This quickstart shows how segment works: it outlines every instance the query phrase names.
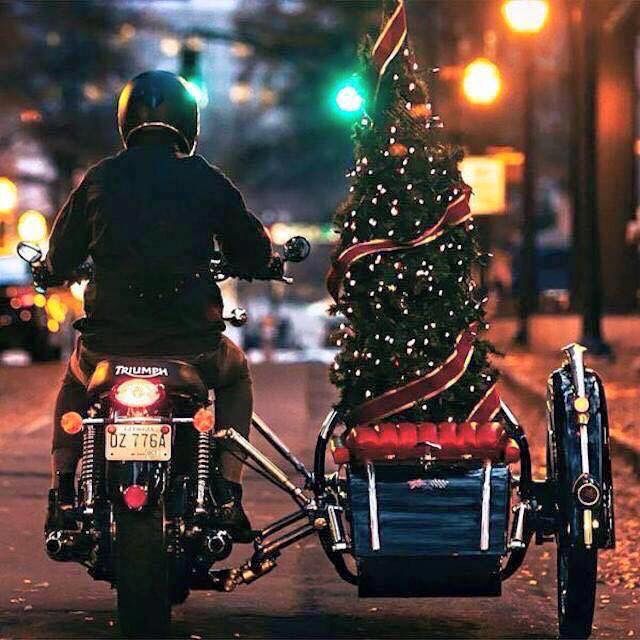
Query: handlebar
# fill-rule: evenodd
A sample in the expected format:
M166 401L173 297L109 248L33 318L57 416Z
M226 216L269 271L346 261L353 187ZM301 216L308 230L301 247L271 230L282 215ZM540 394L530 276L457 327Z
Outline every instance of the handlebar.
M300 262L306 259L310 252L310 244L307 239L301 236L294 236L287 241L284 246L284 257L274 256L264 272L260 273L245 273L235 269L232 265L228 263L220 252L216 252L210 263L210 271L217 282L221 282L229 278L235 278L249 280L270 280L281 281L291 285L294 280L284 274L285 262Z
M265 271L261 273L244 273L233 268L224 258L220 252L216 252L210 262L209 269L214 279L219 282L231 277L249 280L272 280L281 281L289 284L293 282L292 278L286 276L284 272L285 262L299 262L307 258L310 252L310 245L306 238L299 236L294 236L287 241L284 246L284 258L276 254L271 260ZM47 268L42 251L38 246L24 242L20 242L17 247L17 254L31 266L35 289L39 292L44 293L48 287L92 279L94 274L93 264L85 263L63 278L54 278Z
M271 281L282 281L288 283L292 283L293 279L284 275L284 260L278 255L274 256L265 271L258 273L249 273L238 270L224 259L217 251L210 263L210 271L213 277L216 282L221 282L229 278L235 278L250 281L254 280Z

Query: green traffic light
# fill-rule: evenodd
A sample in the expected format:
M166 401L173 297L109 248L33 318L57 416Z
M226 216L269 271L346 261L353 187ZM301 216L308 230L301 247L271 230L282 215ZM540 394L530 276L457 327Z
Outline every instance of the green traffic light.
M364 98L359 93L355 87L351 86L346 86L339 90L336 96L336 104L341 111L352 113L361 110L364 103Z
M340 114L347 116L356 116L364 110L366 103L366 98L361 86L360 80L357 76L353 76L338 86L334 93L334 98L335 106Z
M201 108L206 107L209 101L208 93L205 85L203 81L199 79L191 79L187 78L186 81L187 88L192 96Z

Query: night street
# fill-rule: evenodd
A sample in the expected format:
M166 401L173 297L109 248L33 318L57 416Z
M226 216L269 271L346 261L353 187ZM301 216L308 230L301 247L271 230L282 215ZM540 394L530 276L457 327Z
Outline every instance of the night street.
M503 586L502 599L357 600L354 589L339 579L312 538L284 553L277 569L254 584L229 594L193 592L186 605L174 608L173 634L181 638L390 638L556 638L555 551L553 545L531 548L525 566ZM45 557L41 534L49 476L49 415L62 366L58 364L0 368L2 426L0 433L0 512L3 522L0 535L3 562L0 569L0 638L111 638L116 635L115 596L105 583L93 582L78 565L53 563ZM637 612L640 584L637 540L640 533L640 487L627 464L614 454L613 462L617 503L618 550L602 552L593 638L625 638L640 634ZM291 446L309 462L317 428L334 395L325 377L325 365L257 365L253 368L257 391L257 410ZM536 475L543 475L544 445L544 406L538 401L503 385L503 394L527 430L533 450ZM258 527L289 508L288 498L275 493L264 481L249 473L245 484L248 509ZM238 560L248 554L249 547L241 548L232 556ZM612 420L616 421L616 402L611 405Z

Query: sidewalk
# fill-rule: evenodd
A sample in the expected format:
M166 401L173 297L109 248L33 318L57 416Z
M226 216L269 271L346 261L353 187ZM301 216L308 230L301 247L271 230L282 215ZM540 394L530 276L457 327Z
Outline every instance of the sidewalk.
M616 450L627 458L636 470L640 474L640 373L637 369L637 360L640 355L640 347L629 346L624 350L617 350L616 361L612 362L599 358L590 357L588 351L585 355L586 365L599 373L604 383L609 413L611 439ZM509 349L503 346L501 350L507 355L496 359L496 365L501 371L503 377L513 384L541 397L546 396L546 381L551 372L560 366L563 360L562 354L547 351L535 352Z

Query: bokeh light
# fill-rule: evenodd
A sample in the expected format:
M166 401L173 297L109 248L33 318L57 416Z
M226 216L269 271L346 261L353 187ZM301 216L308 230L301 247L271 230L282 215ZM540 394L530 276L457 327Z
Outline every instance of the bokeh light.
M491 104L496 100L500 93L502 88L502 81L500 72L497 66L492 62L485 58L478 58L465 67L463 78L463 91L466 97L472 104L485 105Z
M549 3L545 0L507 0L502 6L502 13L507 23L512 30L519 33L537 33L543 28L547 20L549 12Z
M34 210L27 210L19 217L17 228L20 239L26 242L39 243L46 239L47 235L47 222L42 213Z

